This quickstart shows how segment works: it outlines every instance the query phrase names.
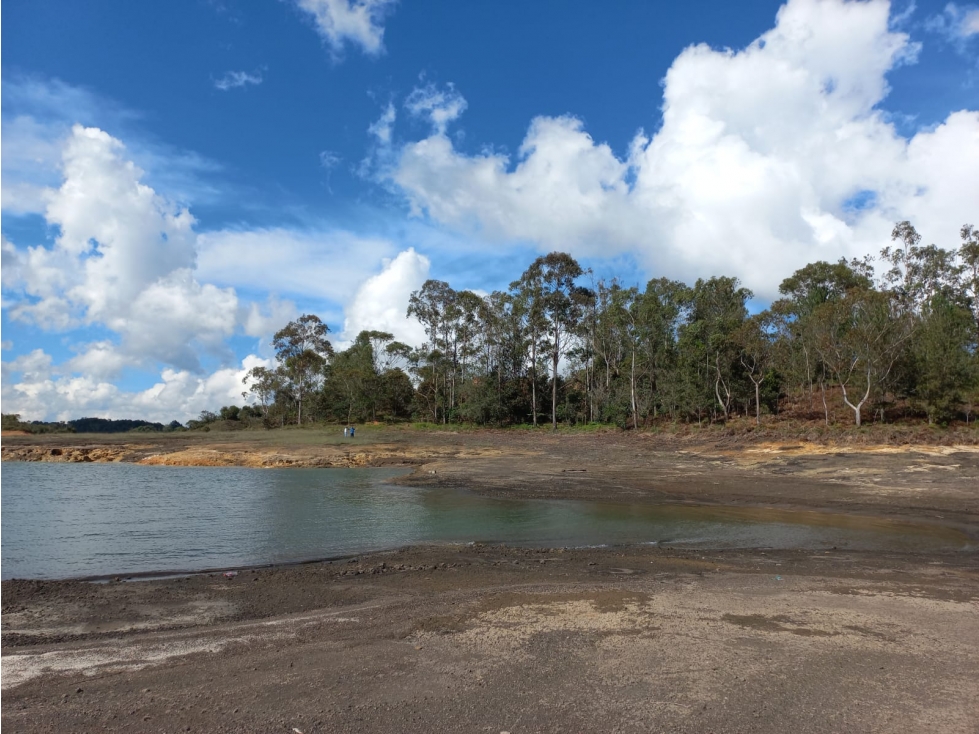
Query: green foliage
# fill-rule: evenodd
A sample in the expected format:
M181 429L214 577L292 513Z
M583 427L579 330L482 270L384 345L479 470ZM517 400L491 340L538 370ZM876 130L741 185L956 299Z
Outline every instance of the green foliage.
M21 420L19 414L2 414L2 430L7 431L21 431L33 434L62 433L74 433L75 429L69 422L50 422L34 421L26 422Z
M972 315L969 310L938 294L932 298L922 316L922 323L913 347L913 356L917 370L915 396L925 409L929 422L946 421L952 418L979 381L978 366L975 358L976 346Z
M626 287L616 280L597 282L568 254L556 252L537 258L509 288L483 297L432 279L411 295L407 313L423 325L427 340L421 345L402 345L386 332L364 331L345 349L335 353L326 340L326 326L308 314L276 334L277 367L254 367L245 378L245 396L253 405L238 409L231 405L187 425L192 428L247 425L255 418L268 428L319 420L345 423L402 421L427 426L489 425L534 428L545 415L553 429L596 430L600 427L711 426L741 414L755 422L782 420L787 403L830 426L849 414L858 426L867 416L878 422L898 413L939 422L971 417L979 400L979 230L963 226L961 247L955 251L923 244L911 224L903 221L894 227L894 246L880 252L881 276L876 277L873 258L810 263L783 280L778 289L782 297L761 313L749 315L750 292L734 278L720 276L698 280L693 286L664 279L651 279L644 288Z

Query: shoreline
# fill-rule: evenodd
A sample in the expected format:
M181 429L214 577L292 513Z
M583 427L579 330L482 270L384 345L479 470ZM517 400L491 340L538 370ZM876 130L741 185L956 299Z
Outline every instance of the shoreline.
M156 569L141 571L120 571L78 576L50 577L13 577L1 579L0 583L28 581L57 583L64 582L103 583L167 580L180 577L213 575L228 572L286 569L301 566L344 561L354 558L410 551L421 548L500 547L535 551L562 552L590 550L615 552L649 547L690 553L776 552L817 554L833 551L867 554L877 553L903 555L910 557L935 558L976 554L979 559L979 527L972 524L931 518L910 519L904 516L889 516L864 513L848 513L838 509L800 509L763 506L707 504L703 505L690 503L681 506L717 510L766 510L795 514L811 513L843 518L865 519L875 518L893 525L896 529L903 526L909 529L933 528L958 532L966 538L966 547L924 550L892 548L812 547L783 547L767 545L751 546L698 544L680 540L621 542L579 545L548 545L529 542L505 541L491 538L473 541L421 541L398 545L369 548L333 555L306 557L292 560L212 566L198 569L188 568ZM676 507L681 505L652 505L653 506ZM798 523L805 527L811 527L810 523ZM536 501L549 502L553 500L543 499Z
M184 434L134 440L132 434L81 436L57 434L6 439L2 447L2 461L102 462L181 466L234 466L260 468L405 468L413 471L398 481L412 486L457 487L488 496L546 499L561 498L785 507L931 516L946 512L961 516L966 523L979 522L979 492L969 491L979 484L979 444L923 445L792 443L732 439L698 442L653 435L621 433L562 434L495 431L451 432L376 429L348 443L329 431L309 430L262 433Z
M535 548L483 542L404 547L294 563L217 569L128 583L57 580L3 580L3 723L13 730L66 731L365 732L623 730L726 731L805 731L974 732L979 724L979 549L957 551L743 548L713 549L637 544L587 548ZM416 462L398 484L468 491L487 497L705 506L712 510L775 516L789 511L963 529L970 539L979 535L979 452L974 448L798 449L796 444L696 445L629 435L402 434L380 431L355 446L324 443L317 433L169 443L164 449L321 462L356 454ZM124 450L143 457L156 448L103 440L85 447Z

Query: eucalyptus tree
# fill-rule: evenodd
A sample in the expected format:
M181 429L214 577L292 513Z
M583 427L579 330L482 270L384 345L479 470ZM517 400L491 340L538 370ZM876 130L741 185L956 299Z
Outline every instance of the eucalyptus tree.
M541 356L548 348L547 333L548 326L544 302L544 287L541 268L532 270L528 269L520 279L510 284L510 288L522 318L523 329L529 349L532 424L536 427L538 423L538 400L537 396L538 376L538 368Z
M287 326L275 333L272 344L277 354L277 359L297 404L297 424L301 424L303 419L303 404L311 390L315 388L323 367L327 359L333 355L333 348L326 336L329 331L328 327L316 315L304 314L297 320L290 322Z
M458 346L456 352L459 365L461 382L465 382L470 375L471 363L481 350L481 342L485 334L480 327L481 317L484 313L485 304L482 298L477 294L468 290L464 290L457 293L456 306L455 340Z
M261 408L262 416L266 427L270 427L271 411L275 401L276 395L282 387L283 377L280 371L262 366L256 366L249 370L242 380L247 389L241 393L246 402L250 396L257 399Z
M375 369L369 332L361 332L352 344L346 349L336 353L330 363L325 369L325 381L322 395L335 417L349 424L357 418L365 417L370 411L372 398L376 401L377 391L377 375Z
M532 304L531 310L542 316L549 342L548 348L552 374L552 405L551 414L552 430L557 428L557 402L558 370L561 357L567 353L581 320L586 302L583 291L575 283L585 272L576 260L567 253L553 252L545 256L538 257L525 272L518 283L520 288L526 291Z
M851 290L842 299L826 302L815 311L813 327L816 348L823 362L840 387L844 403L854 412L855 424L860 427L862 420L862 409L871 396L874 389L886 381L898 358L908 335L893 294L874 290Z
M842 258L835 263L820 261L806 265L781 282L779 291L783 298L773 312L783 316L781 354L787 367L796 368L801 360L801 369L791 369L808 389L811 409L813 400L813 384L818 380L823 395L824 411L828 415L828 409L825 403L825 376L815 353L811 320L815 310L825 303L841 299L851 290L868 290L872 288L872 271L867 263L859 261L848 262Z
M388 351L388 347L395 341L392 333L375 330L367 330L359 333L351 349L358 349L363 355L359 360L362 364L360 371L362 377L360 382L361 398L364 404L369 411L372 420L377 420L378 409L383 403L385 397L384 382L387 361L395 352Z
M528 351L531 347L531 334L526 327L529 321L525 302L509 293L493 293L489 301L490 307L495 316L497 328L496 337L496 356L498 368L498 387L503 414L513 421L526 421L527 408L529 404L536 415L535 397L536 391L536 367L533 381L530 386L531 400L528 400L526 373Z
M516 419L520 413L525 414L524 381L529 343L526 327L524 302L516 295L507 292L495 291L482 299L476 329L478 333L475 370L469 392L470 398L480 404L468 412L476 411L499 424Z
M706 396L712 391L713 396L727 421L732 401L733 382L736 378L735 369L738 360L737 347L734 336L747 316L747 302L752 296L751 290L741 287L738 278L722 277L713 277L707 280L699 279L693 288L690 318L681 331L681 348L686 350L687 364L696 371L699 384L698 411L703 408Z
M435 422L438 422L440 410L443 424L448 421L449 387L449 371L451 363L452 347L450 335L452 331L452 323L455 317L457 294L447 282L430 279L423 284L421 289L410 294L407 316L417 318L424 328L429 340L425 354L425 361L431 373L431 383L434 395L433 413ZM439 379L441 375L444 404L439 399Z
M629 356L629 396L634 430L638 430L639 426L640 399L638 389L638 382L646 372L645 353L643 349L645 332L643 317L646 315L640 306L640 299L638 288L623 289L615 304L622 327L622 331Z
M958 252L959 259L962 265L962 278L961 282L963 293L969 304L973 317L975 328L976 341L979 342L979 229L971 225L963 225L960 231L962 243Z
M623 289L616 278L607 283L603 280L599 280L595 288L595 297L588 312L590 352L596 360L600 360L604 375L602 395L604 399L608 400L613 377L617 377L627 346L627 339L625 331L628 327L629 320L626 314L630 302L635 296L635 290Z
M690 311L692 294L691 289L681 282L661 278L648 281L644 292L637 294L630 307L634 314L637 336L642 348L643 358L648 378L648 390L647 401L652 407L655 418L658 403L663 404L673 414L677 400L671 389L676 381L675 376L677 361L677 340L680 329Z
M347 349L337 352L324 369L324 383L320 395L320 403L325 414L350 423L357 419L406 418L415 393L410 379L402 368L411 360L411 348L395 340L391 333L373 330L366 330L359 333Z
M761 385L770 374L774 366L777 354L775 342L777 316L770 311L766 311L745 320L741 325L735 337L739 352L739 361L754 388L756 426L760 424Z
M943 293L938 293L931 298L924 307L921 326L914 344L914 356L917 368L915 398L924 408L930 423L952 417L976 386L979 378L975 356L977 344L972 314L965 305Z
M968 310L970 305L966 293L969 267L963 251L957 252L940 248L933 244L925 246L920 245L921 238L909 221L897 223L891 237L904 247L882 249L881 256L891 264L882 281L882 287L892 293L900 308L908 344L900 356L887 384L881 385L884 393L889 389L897 396L914 397L923 389L919 383L925 379L933 383L935 363L933 358L924 356L923 347L917 342L925 336L920 332L927 327L931 331L926 340L933 346L937 346L935 329L944 328L956 330L950 309L961 308ZM931 377L926 378L920 371L928 369ZM964 239L969 233L968 229L963 228ZM939 351L944 354L952 354L944 350Z

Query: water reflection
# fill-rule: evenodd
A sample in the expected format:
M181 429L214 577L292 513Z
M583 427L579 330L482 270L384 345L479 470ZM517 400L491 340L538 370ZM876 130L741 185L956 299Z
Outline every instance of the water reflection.
M494 500L459 491L411 489L386 483L402 469L347 470L141 467L129 465L10 464L3 464L2 577L61 577L260 564L326 557L423 542L501 542L526 545L561 546L649 543L713 547L840 548L937 551L967 548L969 537L951 529L882 519L786 510L602 503L598 502Z

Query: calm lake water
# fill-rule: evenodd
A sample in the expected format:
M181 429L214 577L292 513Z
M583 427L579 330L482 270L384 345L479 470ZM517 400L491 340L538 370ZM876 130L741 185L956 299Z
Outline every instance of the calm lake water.
M969 547L969 537L954 530L882 520L819 513L618 504L574 501L522 501L489 499L458 491L409 488L386 483L404 469L359 469L349 470L150 467L120 464L3 463L2 468L2 578L55 578L228 567L306 560L430 542L502 542L515 545L572 546L635 543L721 548L749 547L908 550L962 550Z

